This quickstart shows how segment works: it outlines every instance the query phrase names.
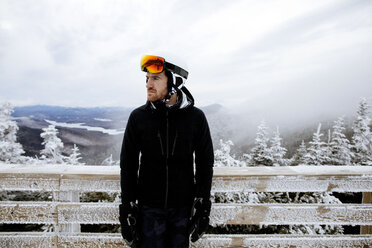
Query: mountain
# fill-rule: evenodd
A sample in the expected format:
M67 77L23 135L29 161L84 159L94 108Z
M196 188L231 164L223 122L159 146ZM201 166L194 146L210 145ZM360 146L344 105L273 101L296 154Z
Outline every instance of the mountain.
M55 125L59 132L58 137L64 142L64 154L68 156L74 144L78 146L83 158L83 162L87 164L101 164L103 160L112 154L114 160L119 160L122 139L127 120L133 108L118 107L75 108L56 106L36 105L34 106L15 107L12 115L20 128L18 132L18 141L22 144L27 156L40 156L40 150L44 148L41 144L43 140L40 136L41 130L51 124ZM218 104L212 104L201 108L207 116L217 116L223 107ZM211 124L212 130L215 124Z
M75 143L79 148L84 162L88 164L101 164L103 160L112 154L115 160L119 159L121 143L125 126L129 115L132 110L131 108L111 107L87 108L74 108L55 106L48 106L39 105L35 106L15 107L12 115L20 128L18 132L18 140L23 146L27 156L39 156L40 150L44 147L41 145L42 139L40 136L42 129L53 123L59 131L58 137L64 142L64 154L68 155ZM116 133L116 135L111 135L107 133Z
M42 129L53 123L59 131L59 136L65 145L64 152L67 156L70 152L74 144L78 146L82 154L83 160L86 164L101 164L103 160L112 154L114 160L119 160L122 139L127 120L133 108L119 107L81 108L72 108L56 106L37 106L16 107L13 116L20 128L18 132L18 140L23 146L27 156L39 156L39 152L43 147L41 144L42 140L40 136ZM208 120L215 150L219 148L219 140L231 140L236 144L232 148L232 153L238 157L245 153L249 153L254 144L259 120L257 114L251 114L234 112L219 104L212 104L201 108L206 115ZM311 139L313 134L316 130L318 123L322 122L322 131L326 140L328 133L328 129L332 128L334 119L330 118L324 118L310 120L305 124L291 124L291 120L279 124L283 146L287 148L287 155L292 156L303 139L307 144ZM351 136L351 127L353 119L346 117L346 134L349 139ZM278 123L269 120L268 124L271 129L270 136Z

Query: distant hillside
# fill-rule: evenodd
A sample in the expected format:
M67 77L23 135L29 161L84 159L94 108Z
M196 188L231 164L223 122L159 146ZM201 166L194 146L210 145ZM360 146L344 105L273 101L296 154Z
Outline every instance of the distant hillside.
M15 107L12 115L20 128L18 132L18 141L22 144L27 156L40 156L40 150L43 149L42 140L40 136L41 130L49 125L48 121L53 121L59 123L56 127L59 131L59 136L65 145L64 150L64 154L69 154L74 144L78 146L82 154L83 160L86 164L99 164L112 153L114 160L119 160L121 145L123 134L110 135L97 131L91 131L81 128L68 128L69 124L82 124L85 126L109 129L124 129L128 118L133 108L118 107L74 108L55 106L36 105L36 106ZM223 106L216 104L201 108L208 115L212 115L217 113Z
M90 131L80 128L70 128L68 124L74 124L79 123L89 127L97 127L107 129L124 130L127 120L133 108L117 107L87 108L72 108L53 106L28 106L26 107L16 107L13 114L20 128L18 135L19 142L23 145L27 155L34 156L39 155L39 151L43 148L41 145L42 140L40 137L41 129L50 125L46 120L53 121L62 124L56 128L60 131L59 136L65 144L65 154L69 153L74 144L79 146L84 162L88 164L99 164L112 153L114 160L119 160L120 151L123 134L111 135L97 131ZM232 153L240 156L245 153L249 153L254 144L259 121L256 115L243 115L235 113L221 105L217 104L212 104L201 108L207 116L215 149L219 149L219 140L231 140L236 144L232 148ZM326 140L328 136L328 130L331 130L335 119L322 117L300 124L291 124L291 120L285 124L279 125L282 141L282 145L288 150L287 155L292 157L303 139L307 144L311 139L320 121L322 124L323 139ZM351 138L352 132L351 127L354 120L352 117L347 117L345 123L347 127L346 132L346 137ZM277 124L269 121L267 123L270 129L269 136L271 137L273 131Z
M117 107L107 107L85 108L73 108L56 106L36 105L35 106L15 107L13 115L15 117L28 117L31 119L38 121L42 121L46 119L60 122L73 123L85 123L94 126L109 128L114 128L123 127L124 122L126 121L129 115L133 108ZM101 120L111 120L109 121L99 121Z

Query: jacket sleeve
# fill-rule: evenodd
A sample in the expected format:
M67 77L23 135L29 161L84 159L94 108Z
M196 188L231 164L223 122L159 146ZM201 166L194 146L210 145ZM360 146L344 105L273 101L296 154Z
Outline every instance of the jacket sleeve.
M137 199L137 183L138 179L139 157L140 150L139 147L139 140L138 131L136 130L135 119L132 112L129 118L127 124L125 131L121 150L120 161L120 166L121 170L120 173L121 187L121 191L122 203L126 204Z
M213 150L213 146L212 142L209 128L207 120L203 112L201 112L201 117L200 126L199 133L198 131L199 136L195 151L195 166L196 170L195 174L196 188L196 197L200 197L205 199L209 199L210 197L211 186L213 174L214 154Z

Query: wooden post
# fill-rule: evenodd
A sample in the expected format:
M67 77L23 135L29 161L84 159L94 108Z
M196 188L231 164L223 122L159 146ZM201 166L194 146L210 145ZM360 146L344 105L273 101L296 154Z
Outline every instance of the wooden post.
M363 192L362 204L371 204L372 202L372 192ZM361 226L361 228L360 233L363 234L372 234L372 226Z
M53 201L64 202L79 202L80 200L79 192L75 191L66 192L60 191L56 192L53 192ZM81 231L80 224L58 224L55 228L55 232L59 232L76 233L80 233Z

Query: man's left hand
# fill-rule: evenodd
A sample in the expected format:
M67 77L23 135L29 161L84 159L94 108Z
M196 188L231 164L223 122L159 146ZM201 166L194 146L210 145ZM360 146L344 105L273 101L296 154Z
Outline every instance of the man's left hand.
M209 225L209 218L211 207L211 201L208 199L197 198L194 203L192 213L193 211L193 214L191 218L190 225L189 233L191 234L191 242L195 242L200 239L207 230Z

